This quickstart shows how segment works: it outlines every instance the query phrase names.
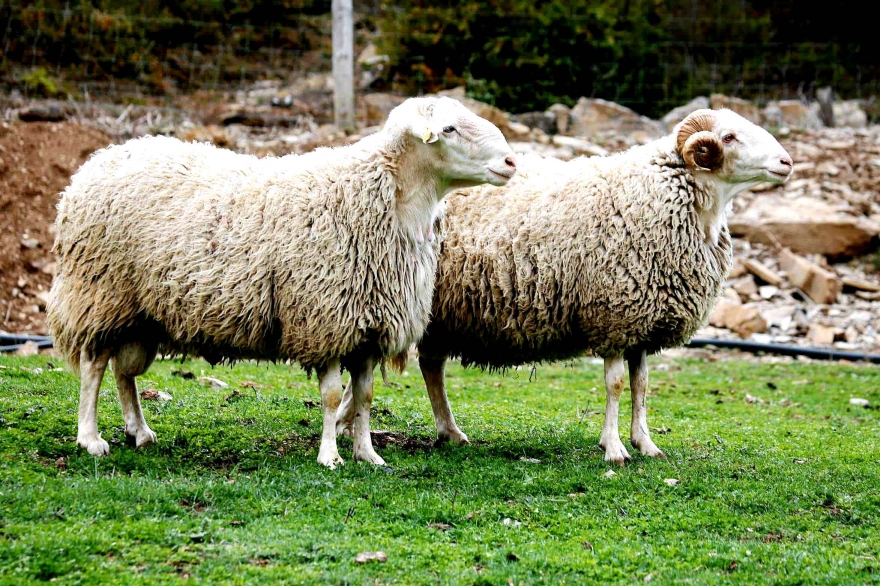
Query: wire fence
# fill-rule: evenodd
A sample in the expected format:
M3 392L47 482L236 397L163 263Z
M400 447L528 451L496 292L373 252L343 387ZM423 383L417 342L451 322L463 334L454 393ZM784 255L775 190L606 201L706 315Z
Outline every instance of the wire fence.
M247 89L260 81L273 79L288 84L309 74L329 74L332 64L330 13L301 14L276 24L258 25L202 20L115 14L81 6L58 9L8 4L0 7L0 51L0 81L7 90L16 89L26 97L50 93L46 90L122 100L200 91L227 92ZM593 61L591 81L571 88L572 93L611 100L628 106L644 105L644 96L651 96L657 111L680 105L683 95L696 96L718 91L758 101L810 97L823 85L847 87L846 97L863 99L880 94L880 66L877 62L849 64L835 58L839 45L828 43L779 43L744 41L700 42L683 41L660 43L653 67L645 70L624 61ZM356 54L376 38L375 18L384 8L377 0L355 2ZM799 55L829 55L824 64L806 70L797 66ZM708 17L673 18L671 26L693 27L715 22ZM775 56L758 64L737 57L752 50ZM417 91L436 89L436 80L409 85ZM617 71L631 67L624 84L614 81ZM517 45L517 37L498 39L499 44ZM511 30L517 29L516 16L511 15ZM408 39L419 38L419 32L406 34ZM400 34L386 31L386 39Z

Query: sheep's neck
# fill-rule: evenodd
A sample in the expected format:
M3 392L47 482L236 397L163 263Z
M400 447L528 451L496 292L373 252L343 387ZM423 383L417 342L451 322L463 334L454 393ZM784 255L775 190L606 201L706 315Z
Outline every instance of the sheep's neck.
M758 181L745 183L732 184L709 177L705 179L697 178L697 189L701 191L697 208L706 242L714 246L718 244L720 234L727 222L727 210L730 203L737 194L759 183Z
M414 153L404 154L399 157L394 172L398 192L397 201L397 213L401 232L408 238L418 243L432 242L434 238L433 224L437 214L440 200L450 191L451 187L438 177L430 161L418 150Z

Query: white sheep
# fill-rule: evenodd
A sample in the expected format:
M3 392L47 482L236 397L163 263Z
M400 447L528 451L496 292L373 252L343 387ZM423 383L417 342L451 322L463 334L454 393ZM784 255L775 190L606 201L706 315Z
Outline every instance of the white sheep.
M630 457L618 436L618 404L624 381L624 359L628 360L633 403L631 442L645 456L663 456L651 439L646 419L647 355L685 343L708 318L731 264L731 245L725 209L735 194L761 182L783 183L792 171L792 159L769 133L729 110L698 110L679 124L671 135L620 154L561 163L534 156L519 157L519 175L504 188L477 188L453 194L447 200L441 252L431 322L418 347L420 364L433 409L439 439L467 443L467 436L457 427L444 389L444 364L447 357L460 357L463 364L494 368L576 357L588 349L605 359L607 401L601 442L606 460L621 464ZM353 416L345 397L337 419L339 432L349 431Z
M199 354L212 362L240 359L291 359L318 373L325 421L318 461L332 468L341 462L335 439L335 414L341 394L340 365L351 371L357 422L353 458L383 464L371 445L368 422L374 360L406 348L420 337L428 320L438 251L430 240L440 200L452 189L484 183L503 185L516 171L512 152L498 129L449 98L410 98L392 111L383 130L351 146L318 150L307 155L259 159L204 144L192 144L165 137L147 137L99 151L76 173L58 205L56 252L59 266L47 310L56 346L82 375L77 443L96 457L110 450L98 432L96 412L99 386L108 362L113 366L125 420L125 432L140 448L157 440L142 415L134 378L144 373L157 354Z

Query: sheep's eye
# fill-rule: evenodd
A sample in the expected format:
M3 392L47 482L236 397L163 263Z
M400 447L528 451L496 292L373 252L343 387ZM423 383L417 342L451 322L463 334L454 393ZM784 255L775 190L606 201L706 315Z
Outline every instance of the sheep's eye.
M443 132L447 134L450 134L456 131L455 127L451 126L447 126L443 128Z
M725 144L729 144L733 142L736 138L734 134L728 134L723 137L723 141Z

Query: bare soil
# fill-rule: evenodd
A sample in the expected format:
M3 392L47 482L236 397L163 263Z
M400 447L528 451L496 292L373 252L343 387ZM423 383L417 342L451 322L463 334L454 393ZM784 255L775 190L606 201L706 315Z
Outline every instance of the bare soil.
M51 284L54 266L52 226L55 218L58 195L67 185L71 176L92 152L113 142L103 132L67 122L51 123L0 123L0 330L46 334L44 305L45 295Z

